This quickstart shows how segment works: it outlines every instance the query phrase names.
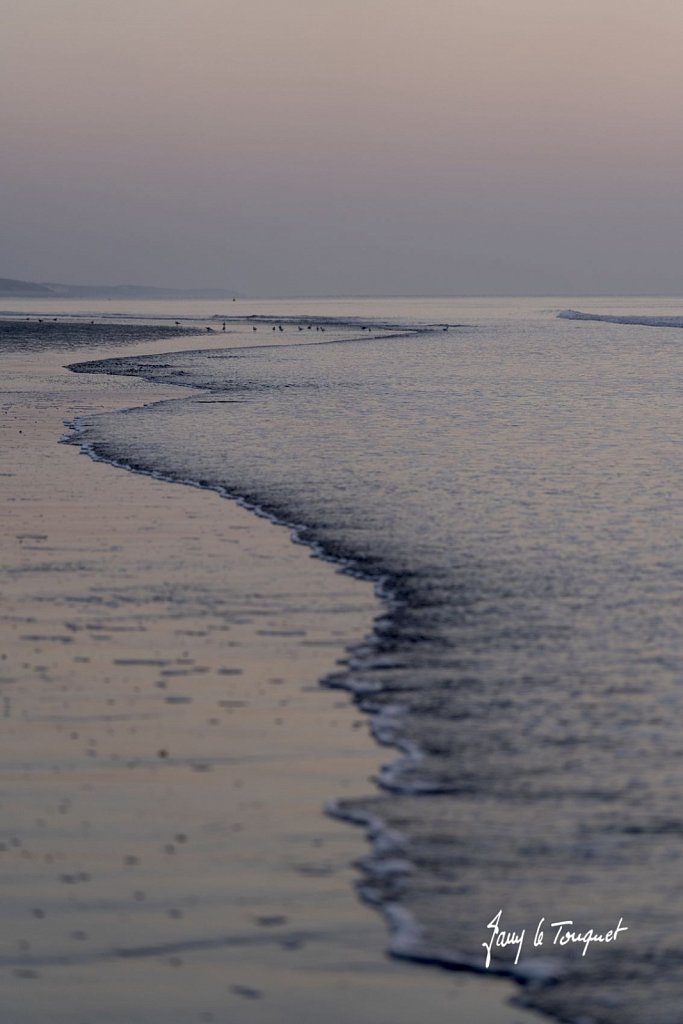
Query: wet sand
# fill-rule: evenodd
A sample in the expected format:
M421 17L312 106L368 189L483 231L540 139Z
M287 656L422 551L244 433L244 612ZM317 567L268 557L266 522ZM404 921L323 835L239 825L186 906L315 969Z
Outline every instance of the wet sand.
M387 959L385 925L354 893L354 863L366 850L363 834L322 814L326 799L367 793L381 764L392 757L368 736L367 724L343 692L322 689L317 682L362 638L380 608L370 585L345 577L288 540L288 532L211 493L157 481L92 461L58 439L74 414L178 396L178 390L132 379L77 375L63 369L64 353L2 355L0 615L1 786L0 886L4 917L0 948L2 1019L10 1024L184 1024L196 1021L238 1024L352 1024L411 1024L419 1020L515 1024L542 1019L505 1003L514 988L496 980L451 974ZM129 353L169 349L167 341L128 349ZM192 347L184 337L174 347Z

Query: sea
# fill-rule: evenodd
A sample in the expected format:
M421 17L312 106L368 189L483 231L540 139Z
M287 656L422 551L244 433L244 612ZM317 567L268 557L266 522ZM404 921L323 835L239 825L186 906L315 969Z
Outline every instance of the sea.
M387 754L372 796L330 799L328 811L368 830L368 851L360 866L359 894L386 915L392 954L450 968L506 974L518 979L525 1002L559 1020L600 1024L678 1024L683 1012L683 298L374 299L100 304L16 300L2 315L82 326L178 325L213 335L210 349L193 337L187 351L87 362L87 337L71 358L75 372L135 375L178 387L177 397L104 415L84 415L71 424L70 441L97 458L162 478L216 490L291 528L295 539L344 570L374 581L385 610L325 684L350 690Z

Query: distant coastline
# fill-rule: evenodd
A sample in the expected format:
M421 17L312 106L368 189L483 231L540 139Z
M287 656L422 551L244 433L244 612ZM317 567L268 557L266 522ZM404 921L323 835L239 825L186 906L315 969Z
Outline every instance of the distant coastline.
M0 278L0 297L91 299L217 299L221 300L245 297L240 293L227 289L206 288L186 289L163 288L132 285L73 285L44 282L32 282L9 278Z

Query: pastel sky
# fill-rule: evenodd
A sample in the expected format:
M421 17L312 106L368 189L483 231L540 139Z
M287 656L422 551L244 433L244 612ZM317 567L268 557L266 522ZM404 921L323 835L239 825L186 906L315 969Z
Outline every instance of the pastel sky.
M250 295L682 294L683 278L683 2L669 0L0 0L0 275L63 282L228 287Z

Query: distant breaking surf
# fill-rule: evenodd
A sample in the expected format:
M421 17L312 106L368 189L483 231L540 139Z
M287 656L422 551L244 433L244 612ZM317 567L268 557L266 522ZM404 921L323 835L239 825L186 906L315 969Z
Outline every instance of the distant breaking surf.
M683 316L664 317L660 316L619 316L588 313L569 309L558 312L558 318L572 320L580 320L597 321L620 324L659 327L683 328Z

